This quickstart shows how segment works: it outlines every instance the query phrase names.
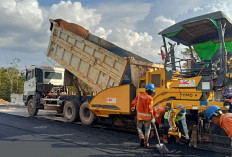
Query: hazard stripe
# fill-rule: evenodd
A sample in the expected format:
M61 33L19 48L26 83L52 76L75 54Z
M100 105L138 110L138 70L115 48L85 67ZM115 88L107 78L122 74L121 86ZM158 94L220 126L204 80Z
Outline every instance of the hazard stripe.
M229 115L224 116L222 120L222 122L225 118L229 117L232 117L232 114L227 114Z
M138 112L137 114L139 115L146 116L151 116L151 114L146 114Z

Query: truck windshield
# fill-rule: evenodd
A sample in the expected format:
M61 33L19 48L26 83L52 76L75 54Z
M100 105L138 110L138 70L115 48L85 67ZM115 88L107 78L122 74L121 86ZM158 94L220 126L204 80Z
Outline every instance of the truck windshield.
M45 79L62 79L62 73L50 72L45 72Z
M27 71L26 76L26 81L30 80L32 77L32 71Z

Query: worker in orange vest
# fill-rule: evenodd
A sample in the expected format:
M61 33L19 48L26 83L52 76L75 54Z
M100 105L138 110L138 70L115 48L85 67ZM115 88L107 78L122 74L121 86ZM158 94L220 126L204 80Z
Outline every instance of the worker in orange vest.
M209 120L215 124L219 126L223 129L224 129L228 136L231 140L231 149L232 147L232 113L229 113L223 114L220 108L221 107L215 106L217 105L213 105L208 107L207 106L206 114ZM231 155L232 157L232 153L231 151Z
M164 105L158 105L154 107L153 115L155 119L158 124L158 125L162 127L163 126L164 116L164 115L166 111L166 106Z
M160 129L157 131L160 132L159 130L163 128L164 119L164 115L166 111L166 106L164 105L160 105L162 104L155 106L152 108L154 109L153 112L153 116L154 118L152 122L153 123L157 126L155 127ZM155 136L154 135L154 130L151 130L151 137ZM162 139L162 137L159 138Z
M140 141L140 146L143 147L148 147L149 145L149 138L151 127L151 121L153 118L153 99L151 96L152 94L155 90L154 84L149 83L149 84L146 85L146 90L144 93L140 94L132 101L131 106L131 110L134 111L135 109L136 104L137 106L137 129ZM142 130L142 126L144 125L145 129L145 137Z

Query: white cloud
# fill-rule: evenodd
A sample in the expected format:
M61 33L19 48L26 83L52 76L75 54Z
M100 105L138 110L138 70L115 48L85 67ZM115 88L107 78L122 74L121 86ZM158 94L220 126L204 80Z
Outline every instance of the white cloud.
M223 11L228 17L232 19L232 9L231 11L232 5L231 0L214 0L214 2L212 3L210 3L205 6L205 11L206 9L208 13L218 11Z
M125 2L109 1L106 3L98 3L100 4L96 6L97 11L102 15L102 19L99 25L107 29L120 28L130 29L134 29L137 22L144 19L144 17L146 17L150 10L152 6L152 3L138 2L135 1L130 3L129 2Z
M112 42L118 46L119 46L122 48L132 52L140 56L152 61L152 60L155 61L155 59L151 58L151 56L155 56L154 50L155 48L153 42L153 37L146 32L139 33L132 30L126 29L115 29L107 38L107 40Z
M34 54L44 56L47 48L49 37L49 18L61 18L67 21L78 24L88 29L96 35L134 53L153 61L160 61L159 48L162 44L162 38L157 34L162 30L177 22L181 21L185 19L211 12L220 10L226 13L230 17L232 18L232 5L231 0L191 0L184 2L180 0L144 1L146 2L138 1L128 2L120 1L120 2L113 0L102 3L100 1L86 7L79 2L63 1L57 0L57 4L54 4L50 7L40 7L37 0L0 0L0 52L8 53L13 59L18 52L19 56L23 52L29 54ZM32 64L37 61L31 60ZM12 51L15 55L10 55ZM87 5L92 2L86 2Z
M199 11L203 11L203 8L202 8L198 6L198 7L193 8L194 13L195 12Z
M37 1L33 0L0 0L0 28L1 29L0 34L0 49L5 52L8 52L9 56L13 52L18 52L20 57L20 52L24 52L37 53L44 48L46 40L44 38L45 33L41 31L42 29L44 19L43 18L42 11ZM11 57L16 57L15 55Z
M0 22L0 27L5 29L7 31L16 32L21 31L35 31L40 29L43 21L41 8L40 9L37 1L33 0L23 0L19 1L13 0L1 0L0 3L0 18L1 24Z
M155 26L158 28L155 28L159 31L163 30L163 28L165 28L174 24L175 24L175 21L169 18L167 18L163 16L159 16L155 18L154 19L154 26ZM157 27L158 25L159 27Z
M99 37L105 39L109 36L108 35L112 33L112 30L106 30L102 27L101 27L97 28L97 29L94 34Z
M123 43L125 47L128 47L128 49L133 49L131 48L135 46L148 47L145 45L150 45L150 43L152 40L152 36L148 35L148 33L146 32L142 33L138 33L134 31L126 29L115 29L117 30L113 33L116 33L118 38L117 38L120 43Z
M97 10L95 9L82 7L81 3L80 2L76 2L72 3L71 1L64 2L66 1L61 1L60 3L52 5L49 11L49 18L51 18L55 19L60 18L65 20L69 22L76 23L86 28L86 29L90 29L95 26L98 25L101 19L101 15L95 11Z
M122 23L129 24L133 24L134 21L130 18L128 17L123 18L121 19Z
M167 23L172 25L175 24L175 21L169 18L163 17L165 16L159 16L155 18L154 21L157 22L162 22Z
M50 7L40 7L37 0L0 0L0 30L0 54L4 55L6 62L9 62L10 58L20 57L23 54L31 54L21 58L22 62L27 63L31 60L31 64L38 63L37 57L33 60L33 56L41 56L40 58L46 58L46 50L48 43L50 31L49 30L49 18L63 18L68 21L76 23L82 25L87 28L90 28L98 24L101 18L101 15L97 13L95 9L90 9L82 7L81 3L77 2L73 3L69 1L65 2L63 1ZM1 63L1 65L5 65L5 63ZM7 54L9 59L6 58Z

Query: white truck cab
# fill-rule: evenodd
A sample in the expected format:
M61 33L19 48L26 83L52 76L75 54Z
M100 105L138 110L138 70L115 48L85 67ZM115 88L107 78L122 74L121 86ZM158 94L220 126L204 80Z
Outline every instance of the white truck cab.
M64 74L65 70L66 69L57 67L39 66L30 66L26 71L26 79L24 83L24 93L23 100L26 106L28 106L28 110L29 114L33 116L37 114L39 108L44 108L44 104L43 99L47 97L48 93L52 93L57 96L57 91L65 93L64 92Z

